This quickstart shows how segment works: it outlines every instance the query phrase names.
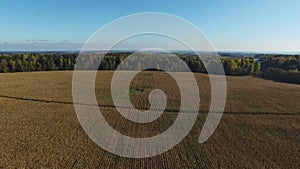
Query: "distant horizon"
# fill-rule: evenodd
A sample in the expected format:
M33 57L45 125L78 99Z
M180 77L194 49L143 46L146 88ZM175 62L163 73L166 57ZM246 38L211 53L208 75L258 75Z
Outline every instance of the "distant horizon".
M204 51L199 50L195 50L195 52L202 53L215 53L213 52L222 53L243 54L273 54L292 55L298 55L300 54L300 50L299 52L291 52L273 51L248 51L228 50L212 51L208 51L202 50ZM79 49L75 49L73 50L0 50L0 54L3 53L41 53L46 52L44 53L59 52L81 52L81 50ZM120 49L116 50L108 50L110 51L104 50L90 50L86 52L133 52L138 50L140 49ZM194 52L191 50L178 50L172 49L174 50L169 50L167 51L174 52Z

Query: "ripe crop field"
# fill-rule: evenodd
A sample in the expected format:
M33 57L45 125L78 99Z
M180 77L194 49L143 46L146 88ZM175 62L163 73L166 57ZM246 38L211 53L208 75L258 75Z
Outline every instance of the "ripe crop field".
M241 77L227 77L227 100L224 114L218 128L209 140L203 144L198 144L198 138L210 105L210 85L207 75L198 73L194 74L198 84L201 97L199 115L193 128L186 138L176 146L167 152L153 157L141 159L133 159L121 157L110 153L97 146L85 133L81 127L75 113L72 97L72 72L68 71L58 72L37 72L0 74L0 168L171 168L296 168L300 167L300 85L279 83L249 76ZM162 132L172 125L177 116L177 111L180 106L180 92L177 84L168 74L161 72L144 72L137 75L132 81L129 94L133 105L138 109L144 110L149 108L148 96L152 89L160 88L164 91L168 99L166 112L154 122L143 124L137 124L126 119L119 114L113 104L110 90L113 71L99 71L96 80L96 95L99 106L109 124L120 132L129 136L142 137L148 137L156 135ZM193 90L188 92L193 95ZM184 73L178 73L184 77Z

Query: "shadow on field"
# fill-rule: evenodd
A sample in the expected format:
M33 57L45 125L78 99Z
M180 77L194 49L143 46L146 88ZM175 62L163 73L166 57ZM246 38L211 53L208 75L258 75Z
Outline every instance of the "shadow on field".
M14 96L0 95L0 98L12 99L17 100L29 101L36 102L48 103L63 104L67 104L71 105L76 104L81 105L92 106L96 106L106 108L116 108L116 107L117 106L105 104L107 105L102 104L94 105L95 104L77 103L64 101L46 100L40 99L28 98L18 97ZM300 112L295 113L285 112L223 112L223 114L227 114L246 115L300 115ZM178 110L174 109L166 109L163 111L168 112L178 112ZM119 106L118 108L131 109L131 107L122 106L122 107ZM134 107L137 109L144 110L148 110L148 109L141 107ZM199 113L208 113L208 111L199 111ZM189 111L183 111L181 112L188 113L192 113Z

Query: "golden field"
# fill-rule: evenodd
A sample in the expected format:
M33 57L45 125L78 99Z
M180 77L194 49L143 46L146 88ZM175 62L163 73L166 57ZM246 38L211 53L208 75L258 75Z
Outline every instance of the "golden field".
M60 71L55 72L37 72L0 74L0 168L213 168L299 168L300 164L300 85L279 83L249 76L241 77L227 77L227 100L224 114L218 128L209 140L203 144L199 144L197 140L210 105L210 85L207 75L198 73L194 74L198 84L201 97L200 110L197 121L189 135L179 144L169 151L154 157L142 159L131 159L117 156L103 150L94 143L85 133L79 123L75 113L72 98L72 71ZM176 110L180 107L180 93L176 82L168 74L161 72L144 72L135 77L131 84L131 100L134 106L140 109L145 109L149 108L148 95L152 89L161 88L168 97L167 111L156 121L146 124L137 124L122 117L113 106L110 90L111 79L113 75L113 71L99 71L96 80L96 95L99 106L108 122L117 130L127 135L139 137L149 137L160 133L170 126L177 116Z

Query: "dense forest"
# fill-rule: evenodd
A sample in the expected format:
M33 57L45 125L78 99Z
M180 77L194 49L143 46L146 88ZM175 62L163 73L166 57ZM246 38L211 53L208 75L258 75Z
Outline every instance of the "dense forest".
M300 84L300 55L261 55L256 57L259 58L262 66L262 77L268 79L276 81Z
M72 70L74 67L75 62L78 55L77 53L60 53L62 54L52 53L46 54L40 53L26 53L24 54L1 54L0 59L0 72L4 73L9 72L19 72L40 71L65 70Z
M293 83L300 83L300 59L299 55L257 55L253 57L222 57L221 61L224 67L225 74L234 76L253 75L260 75L264 78L279 81ZM73 70L78 53L72 53L10 53L0 55L0 72L4 73L9 72L18 72L41 71L66 70ZM93 53L89 54L80 61L85 63L86 67L82 67L82 69L88 69L96 63L95 59L101 58L101 64L97 66L98 70L115 70L120 63L128 69L136 69L136 67L143 67L142 63L156 61L157 64L155 69L159 70L162 67L167 67L175 71L183 71L182 66L177 62L170 59L162 59L165 57L136 57L135 64L129 63L125 59L132 53L128 52L111 52L113 53L108 53L104 56L96 57L97 55ZM206 70L201 60L196 55L190 54L177 54L189 67L194 72L206 73ZM210 56L205 57L210 64L214 64L214 60ZM154 53L154 55L161 55L158 53ZM134 65L134 67L130 66Z
M73 70L76 60L78 53L27 53L23 54L2 54L0 57L0 72L4 73L7 72L17 72L40 71L63 70ZM258 73L260 72L260 64L252 58L222 58L222 62L224 66L225 72L228 75L248 75ZM104 56L98 69L101 70L115 70L120 63L124 61L125 58L132 53L126 52L119 52L117 53L109 53ZM200 72L205 73L206 69L200 59L194 55L186 54L178 54L181 59L186 62L190 69L194 72ZM155 58L149 60L145 60L145 57L140 57L141 59L137 58L136 63L141 64L148 61L154 61L154 59L160 59L155 61L158 63L156 67L158 70L160 67L167 66L172 67L172 70L181 71L181 65L175 61L171 59L163 59L163 57L159 57ZM82 69L89 69L95 63L95 59L99 59L94 55L88 55L83 62L88 66ZM124 63L129 67L126 69L130 69L130 63ZM213 60L209 60L210 64L214 62Z

